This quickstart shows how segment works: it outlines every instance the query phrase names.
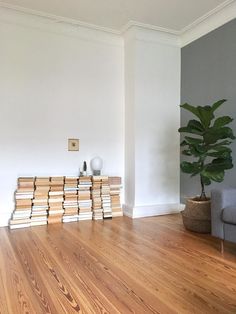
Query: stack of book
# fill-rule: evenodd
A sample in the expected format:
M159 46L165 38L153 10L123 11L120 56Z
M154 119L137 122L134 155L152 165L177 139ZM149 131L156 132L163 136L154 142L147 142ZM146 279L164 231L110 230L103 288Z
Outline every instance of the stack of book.
M63 203L64 209L63 222L70 222L77 221L78 219L78 192L77 194L78 186L78 177L66 177L65 179L64 192L64 205Z
M92 184L91 177L89 176L81 176L80 178L79 176L78 193L78 199L79 211L78 220L91 220L92 218L92 209L91 190Z
M30 219L32 208L32 200L34 196L34 178L30 177L26 178L19 178L18 181L18 187L15 194L15 209L9 224L10 229L15 229L19 228L30 227L31 226Z
M121 181L121 177L109 177L110 194L111 198L112 216L113 217L123 216L123 213L120 200Z
M92 201L93 219L96 220L103 219L103 212L102 205L101 192L102 180L102 176L93 176L92 179L92 189L91 191Z
M47 223L48 207L48 202L49 182L49 178L47 177L36 177L35 184L35 190L32 209L31 220L31 226L44 225L48 224Z
M115 217L123 215L120 199L121 177L96 176L66 177L61 176L59 177L20 177L18 180L18 186L15 195L15 209L12 215L12 218L9 223L9 227L13 229L39 225L43 225L60 222L70 222L79 220L97 220Z
M60 176L62 177L51 177L50 180L50 188L48 202L49 202L48 223L49 224L58 223L62 222L62 218L64 211L63 207L64 195L64 177Z
M108 219L112 218L111 200L110 193L109 181L108 176L103 176L101 180L102 181L101 190L102 207L103 211L103 217L104 219Z

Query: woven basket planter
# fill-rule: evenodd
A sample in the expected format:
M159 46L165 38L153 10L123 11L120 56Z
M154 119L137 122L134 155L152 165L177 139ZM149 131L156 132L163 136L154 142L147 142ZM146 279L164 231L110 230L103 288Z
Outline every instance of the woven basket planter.
M201 201L200 202L198 198L191 198L193 199L188 199L185 207L184 211L181 212L184 226L188 230L200 233L210 233L211 231L211 203L210 199L209 199L205 201Z

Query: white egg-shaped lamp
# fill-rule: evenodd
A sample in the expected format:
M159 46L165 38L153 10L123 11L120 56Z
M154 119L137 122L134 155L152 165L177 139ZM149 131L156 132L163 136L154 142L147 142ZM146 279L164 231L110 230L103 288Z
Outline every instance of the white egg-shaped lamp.
M93 175L97 176L95 175L99 175L101 174L101 170L103 166L103 160L98 156L94 157L91 161L90 164L93 174Z

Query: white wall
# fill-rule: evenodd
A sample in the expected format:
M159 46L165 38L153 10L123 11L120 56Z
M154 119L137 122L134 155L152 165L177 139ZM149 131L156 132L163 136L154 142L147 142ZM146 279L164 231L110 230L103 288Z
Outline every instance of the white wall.
M123 51L123 42L120 37L98 31L51 23L46 19L29 16L4 9L0 9L0 150L1 154L0 163L0 225L6 225L11 213L14 208L13 196L18 176L51 175L77 175L79 167L85 159L88 163L96 154L104 158L104 174L124 176L123 169L124 150L123 143L124 104ZM80 152L71 152L67 151L67 138L80 138Z
M134 141L133 145L134 153L130 146L130 139L126 137L126 146L130 147L126 152L126 164L134 164L134 174L126 172L126 176L131 176L126 181L130 183L126 188L126 194L134 189L133 194L134 194L133 201L126 203L126 213L133 217L167 213L179 210L179 136L177 131L180 123L180 113L179 109L180 97L180 45L177 37L155 31L149 31L134 27L126 34L125 49L125 57L127 63L134 63L133 68L133 77L130 73L130 67L128 70L129 75L126 76L126 86L133 84L132 93L132 98L129 94L129 101L126 105L126 113L128 117L133 117L133 123L129 123L128 118L126 122L126 130L132 134ZM130 94L130 90L126 88L126 93Z
M125 137L124 141L125 149L125 206L131 208L134 206L135 200L135 123L136 119L135 114L135 63L136 65L135 56L135 42L133 39L132 32L128 32L125 34L124 51L124 61L125 83Z
M83 160L89 161L96 155L100 155L104 161L103 173L122 176L125 180L125 203L126 213L133 217L153 215L175 211L179 202L179 142L177 130L179 126L180 67L180 48L177 38L173 35L132 27L124 37L63 23L57 23L49 19L29 15L1 8L0 13L0 148L1 155L0 170L0 225L6 225L14 208L14 193L18 176L49 175L77 175ZM67 152L67 138L80 138L80 152Z

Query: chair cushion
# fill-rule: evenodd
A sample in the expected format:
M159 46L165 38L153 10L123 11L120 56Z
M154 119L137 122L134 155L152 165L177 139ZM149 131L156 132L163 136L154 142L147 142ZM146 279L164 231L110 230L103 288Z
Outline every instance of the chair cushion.
M236 206L227 206L229 207L225 207L222 212L222 219L225 223L234 224L236 225Z

